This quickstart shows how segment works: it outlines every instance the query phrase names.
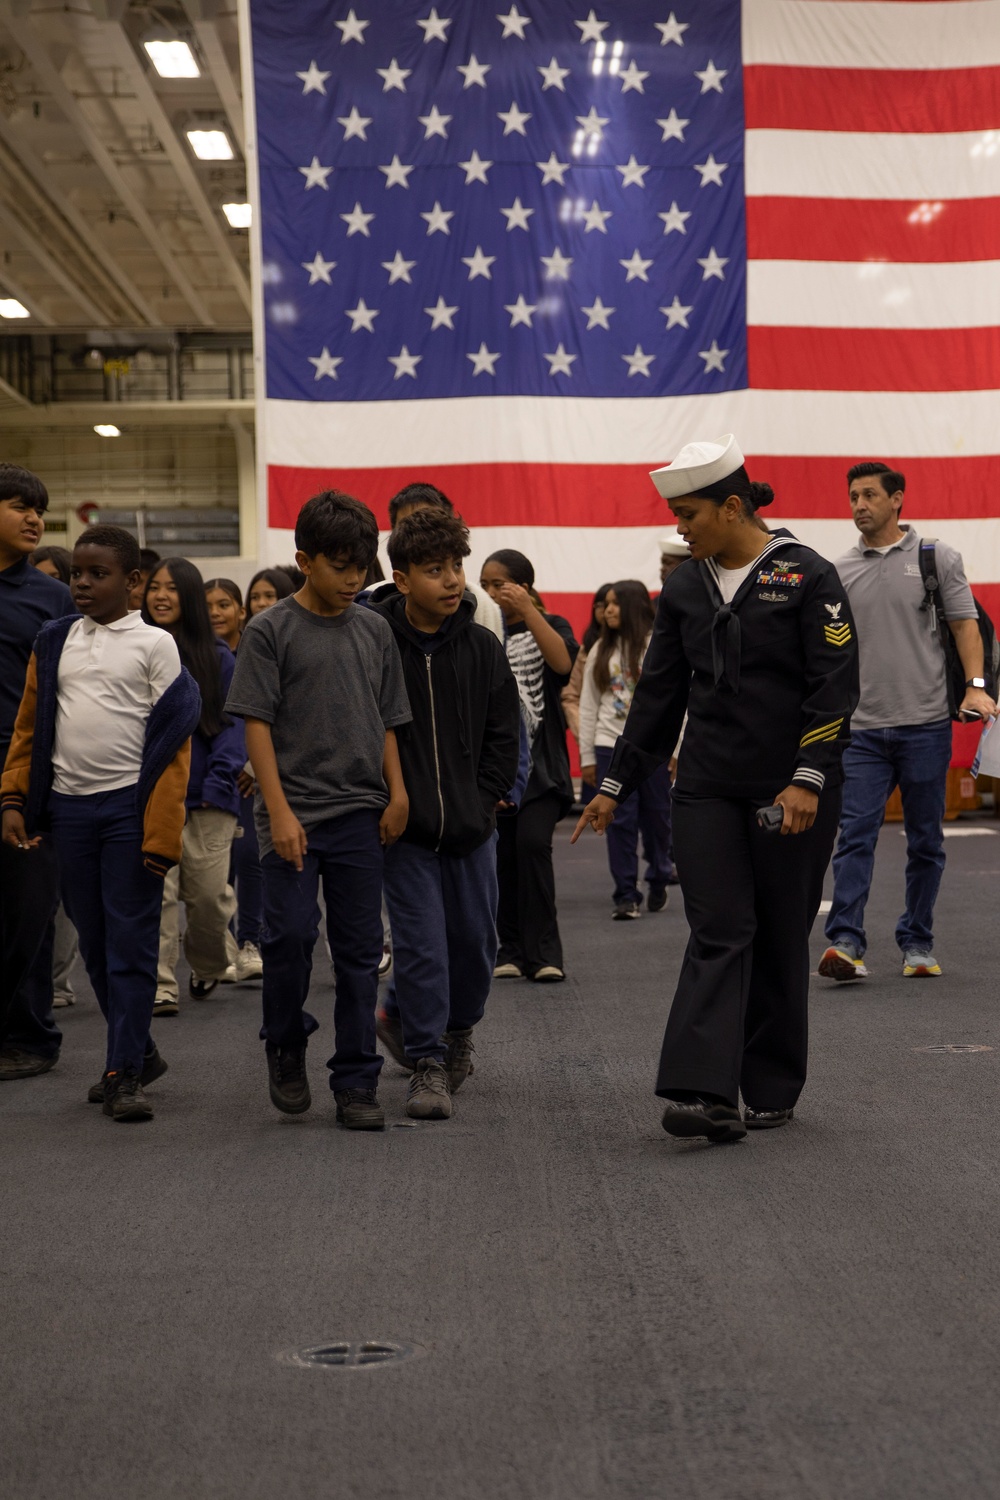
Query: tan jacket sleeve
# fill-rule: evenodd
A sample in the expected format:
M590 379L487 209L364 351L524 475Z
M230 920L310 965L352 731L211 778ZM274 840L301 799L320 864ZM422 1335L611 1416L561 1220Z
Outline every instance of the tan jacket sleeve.
M145 808L142 850L146 867L162 877L181 860L183 830L186 819L185 801L191 763L191 742L189 738L181 747L154 786Z
M561 702L568 726L579 746L579 711L580 697L587 654L585 648L581 646L573 666L569 680L561 693Z
M24 690L15 723L14 731L0 782L0 800L4 805L23 806L27 799L30 781L30 766L34 734L37 694L37 666L35 654L31 653Z

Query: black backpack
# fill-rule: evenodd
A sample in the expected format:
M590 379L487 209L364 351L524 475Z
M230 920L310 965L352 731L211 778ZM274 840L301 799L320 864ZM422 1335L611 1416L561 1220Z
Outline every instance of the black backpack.
M940 589L936 561L936 539L921 538L919 542L919 563L925 594L921 610L930 611L945 654L947 695L950 717L959 721L959 708L966 692L966 677L953 634L947 627L945 613L939 597ZM1000 670L1000 647L991 618L979 602L975 601L984 654L984 675L987 693L995 699Z

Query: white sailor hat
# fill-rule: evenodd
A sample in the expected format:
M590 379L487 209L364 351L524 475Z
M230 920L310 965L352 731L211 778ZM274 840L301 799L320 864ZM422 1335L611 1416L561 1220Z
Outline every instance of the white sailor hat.
M659 548L662 557L690 557L690 547L680 536L679 531L675 530L659 538Z
M744 457L733 434L726 434L715 440L690 443L684 446L671 464L650 472L650 476L660 495L667 500L693 493L729 476L744 464Z

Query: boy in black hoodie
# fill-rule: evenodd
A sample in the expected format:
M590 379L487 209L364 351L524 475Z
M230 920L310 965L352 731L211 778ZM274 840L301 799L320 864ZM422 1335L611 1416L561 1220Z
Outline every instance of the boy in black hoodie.
M501 644L491 632L474 622L475 600L466 594L463 560L469 553L468 531L460 518L439 510L422 510L401 521L390 535L388 549L396 591L373 607L391 623L400 652L414 720L398 731L400 759L409 798L409 823L399 842L386 851L384 889L393 934L396 1002L400 1020L380 1018L380 1034L395 1056L414 1066L406 1109L412 1118L443 1119L452 1115L452 1096L471 1071L472 1029L484 1013L497 952L496 810L514 783L518 768L520 713L517 688Z

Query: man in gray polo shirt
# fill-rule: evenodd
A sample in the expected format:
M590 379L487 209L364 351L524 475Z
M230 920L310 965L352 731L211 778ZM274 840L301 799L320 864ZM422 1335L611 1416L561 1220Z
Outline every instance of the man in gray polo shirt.
M946 626L925 609L917 532L898 523L904 497L905 477L882 462L859 462L848 471L850 506L860 535L856 546L835 562L857 624L862 694L851 723L851 742L843 761L845 778L839 839L833 861L834 895L825 931L830 944L819 965L819 974L842 982L866 976L863 919L873 872L875 849L887 799L898 784L901 793L907 842L906 909L895 928L905 977L926 977L942 973L933 953L933 911L945 862L943 835L946 781L952 746L944 652L938 629L951 629L967 679L962 709L985 717L997 710L985 687L982 643L974 602L958 551L944 543L936 544L936 568Z

